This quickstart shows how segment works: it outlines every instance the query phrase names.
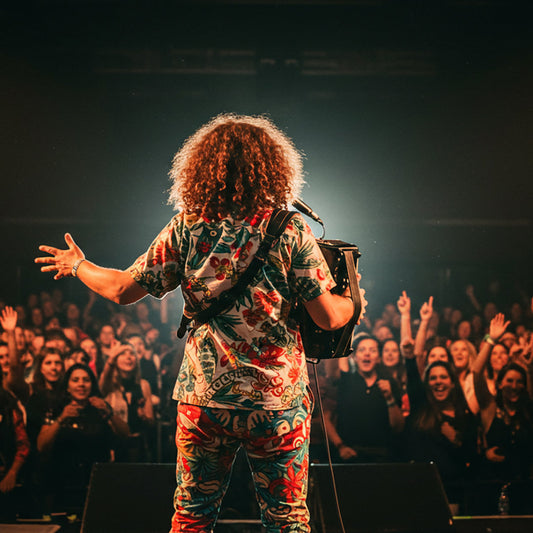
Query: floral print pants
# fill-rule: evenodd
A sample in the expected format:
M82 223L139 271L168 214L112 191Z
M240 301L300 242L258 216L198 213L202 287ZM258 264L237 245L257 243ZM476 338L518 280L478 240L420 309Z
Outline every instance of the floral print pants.
M294 532L310 532L309 513L306 503L308 479L308 453L311 410L311 397L305 396L302 406L284 411L278 411L208 408L179 403L178 409L176 442L178 451L177 460L177 487L174 499L175 513L173 517L171 533L183 532L208 533L213 531L223 497L229 484L231 471L235 456L241 444L246 451L252 472L263 524L269 533Z

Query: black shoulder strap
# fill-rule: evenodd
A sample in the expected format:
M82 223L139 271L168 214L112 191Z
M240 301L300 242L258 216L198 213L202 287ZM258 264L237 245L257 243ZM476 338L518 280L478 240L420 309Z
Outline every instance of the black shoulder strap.
M220 314L231 307L244 290L249 284L262 266L266 261L270 250L275 241L280 237L295 212L278 209L274 209L266 229L265 235L259 246L257 251L249 266L232 287L220 294L217 300L212 303L209 307L201 311L191 318L189 318L183 315L177 335L180 339L184 336L190 323L194 320L196 324L201 324L205 323L215 316Z

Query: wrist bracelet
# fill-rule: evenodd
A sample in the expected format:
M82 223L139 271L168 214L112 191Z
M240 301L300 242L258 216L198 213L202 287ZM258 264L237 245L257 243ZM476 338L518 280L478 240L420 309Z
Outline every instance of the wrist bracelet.
M393 399L389 400L388 400L386 404L388 408L389 407L392 407L396 405L396 401Z
M85 258L80 258L82 259L78 259L73 266L72 269L71 273L73 277L77 277L77 271L82 262L85 261Z
M491 334L486 334L483 340L484 341L493 346L495 345L495 340L489 335Z

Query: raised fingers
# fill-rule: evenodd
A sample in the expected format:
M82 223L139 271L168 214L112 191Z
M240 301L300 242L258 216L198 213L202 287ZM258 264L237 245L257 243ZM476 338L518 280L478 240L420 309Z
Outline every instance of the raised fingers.
M40 245L38 249L41 251L48 253L52 255L57 255L57 254L60 250L54 247L49 246L45 245Z
M56 259L55 256L48 256L44 257L39 257L35 258L34 262L37 263L41 263L48 264L55 263Z

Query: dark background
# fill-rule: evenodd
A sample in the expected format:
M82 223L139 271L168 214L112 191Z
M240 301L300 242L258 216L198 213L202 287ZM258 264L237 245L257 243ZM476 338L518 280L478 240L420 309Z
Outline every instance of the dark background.
M249 2L75 1L21 1L0 10L1 33L2 199L0 226L2 233L2 280L0 295L10 301L22 300L28 291L51 287L51 280L32 263L39 242L61 246L64 231L70 231L90 259L107 266L126 267L141 253L173 214L166 202L170 161L186 137L215 114L226 111L269 115L306 154L307 183L302 196L326 222L326 236L356 243L364 254L360 264L373 313L406 288L417 300L434 293L437 305L460 300L466 284L472 281L481 295L492 277L516 294L518 285L532 294L533 44L529 3L511 0L423 1L398 0ZM77 281L62 281L62 287L75 295L82 289Z

